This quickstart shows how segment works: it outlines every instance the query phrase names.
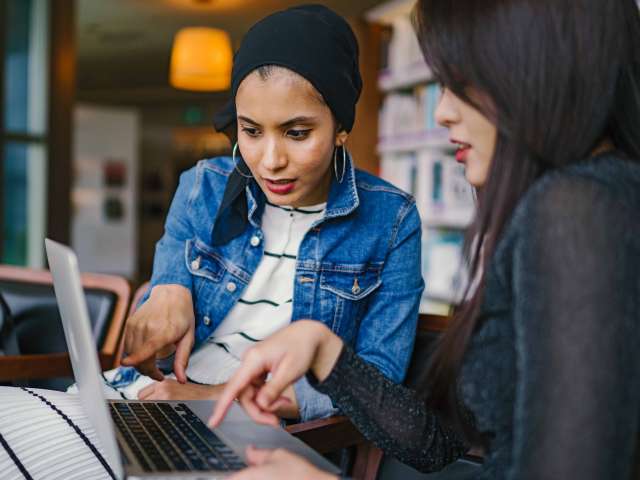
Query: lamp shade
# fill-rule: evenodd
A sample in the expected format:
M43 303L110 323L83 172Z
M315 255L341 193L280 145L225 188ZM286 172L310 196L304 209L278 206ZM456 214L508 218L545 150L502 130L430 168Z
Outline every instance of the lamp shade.
M169 81L172 86L179 89L198 91L218 91L230 89L233 55L229 36L225 31L217 29L204 27L188 27L179 30L175 36L172 49Z

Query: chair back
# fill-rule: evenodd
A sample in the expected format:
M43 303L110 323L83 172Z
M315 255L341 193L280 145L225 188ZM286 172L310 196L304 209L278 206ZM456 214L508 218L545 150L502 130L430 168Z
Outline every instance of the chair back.
M439 337L447 328L450 318L445 316L426 314L420 314L419 316L414 348L404 383L407 387L420 391L423 383L426 369ZM391 478L408 478L413 475L412 471L393 458L385 456L379 448L371 445L361 448L356 459L356 466L361 469L357 472L359 477L368 480Z
M404 384L413 389L419 389L421 383L423 382L425 371L435 347L438 339L448 326L449 318L444 316L427 314L420 314L419 318L414 347Z
M10 319L3 324L10 325L0 341L10 345L0 345L4 355L0 360L0 380L24 384L21 380L29 379L28 386L63 390L72 382L70 365L66 354L67 348L50 272L0 265L0 292L6 307L2 314ZM83 274L82 278L94 340L102 356L102 362L108 368L112 365L120 339L130 293L129 283L123 278L110 275ZM11 349L11 341L16 342Z
M19 354L15 333L14 325L12 316L8 306L1 293L0 294L0 355L15 355Z

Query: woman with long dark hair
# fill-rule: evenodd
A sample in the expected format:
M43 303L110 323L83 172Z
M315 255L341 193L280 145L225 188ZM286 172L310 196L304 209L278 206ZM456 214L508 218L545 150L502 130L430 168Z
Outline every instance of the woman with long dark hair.
M425 374L422 393L394 385L358 359L340 339L316 322L297 322L246 354L243 366L229 383L211 422L218 423L235 396L258 421L274 422L274 407L285 401L280 391L303 374L354 422L358 429L387 453L423 471L436 471L455 460L473 443L485 446L485 463L473 477L497 479L638 478L640 415L640 88L640 17L634 0L420 0L416 10L416 26L425 57L444 89L436 116L458 147L456 158L465 164L467 178L478 190L478 212L466 244L469 287ZM311 478L325 475L290 454L255 450L247 453L254 466L237 478L267 478L294 468Z

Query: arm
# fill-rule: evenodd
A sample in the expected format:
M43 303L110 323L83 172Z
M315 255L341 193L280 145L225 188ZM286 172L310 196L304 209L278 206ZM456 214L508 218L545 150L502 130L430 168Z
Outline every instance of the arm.
M390 239L390 250L385 262L381 277L382 284L373 294L366 313L360 324L355 346L355 353L368 363L375 366L385 376L397 384L404 380L411 356L415 339L420 301L424 286L421 271L421 221L415 203L411 202L406 204L399 213L396 228Z
M424 401L412 391L392 382L382 375L377 368L362 360L325 326L317 321L300 320L256 345L245 353L241 367L229 381L216 406L210 424L215 427L222 421L233 400L237 398L250 416L259 423L278 425L278 418L272 413L288 402L283 396L285 389L309 370L314 375L308 379L323 393L330 395L333 401L350 417L365 436L377 443L388 453L425 471L437 470L466 452L465 444L434 413L427 410ZM268 382L264 380L269 372L272 376ZM318 385L315 379L321 379Z
M513 257L513 284L515 308L515 331L518 374L514 414L514 445L508 479L568 478L592 479L609 478L629 478L637 432L640 391L637 373L640 362L638 325L639 311L640 259L638 211L616 202L604 188L591 182L574 180L553 186L522 216L526 219L516 241Z
M409 202L399 211L394 232L390 239L390 249L381 275L382 285L371 295L366 313L361 320L355 346L356 353L367 362L375 366L388 378L398 384L404 380L414 343L420 300L424 285L422 278L420 257L421 247L421 222L414 202ZM295 394L299 407L300 417L302 421L334 415L339 411L328 395L321 395L311 386L306 378L302 377L294 384Z
M151 288L159 285L174 284L181 285L190 291L192 287L192 278L185 262L185 242L193 237L193 229L187 215L189 199L196 181L196 169L192 168L181 175L178 187L171 204L165 224L165 231L162 237L156 244L151 282ZM148 294L144 297L143 302L148 298Z
M125 351L130 355L122 360L122 365L135 366L143 373L157 380L162 380L163 376L155 362L156 358L165 357L175 349L175 357L171 357L175 373L179 380L184 383L186 379L185 370L194 340L195 321L191 294L192 280L184 260L185 242L194 235L187 215L189 198L195 181L195 168L182 175L165 224L165 233L156 246L151 287L143 299L140 307L127 322L124 337Z
M310 385L306 377L303 376L295 382L285 395L294 401L294 403L285 407L279 414L285 418L298 418L302 422L306 422L311 420L329 417L338 413L338 409L334 405L330 397L320 393Z
M431 472L440 470L463 455L469 448L458 434L444 423L437 414L427 409L424 399L418 396L416 392L401 385L396 384L385 377L377 369L361 359L348 346L344 346L335 365L324 381L319 383L309 374L310 380L319 391L329 395L344 414L348 416L361 433L386 453L423 472Z

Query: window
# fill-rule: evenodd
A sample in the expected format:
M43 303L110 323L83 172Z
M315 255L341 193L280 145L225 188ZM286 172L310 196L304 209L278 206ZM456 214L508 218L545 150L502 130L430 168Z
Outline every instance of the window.
M45 0L0 0L0 24L3 37L0 41L0 84L2 88L0 126L0 263L38 267L44 267L43 242L46 230L48 149L47 145L49 65L49 2Z

